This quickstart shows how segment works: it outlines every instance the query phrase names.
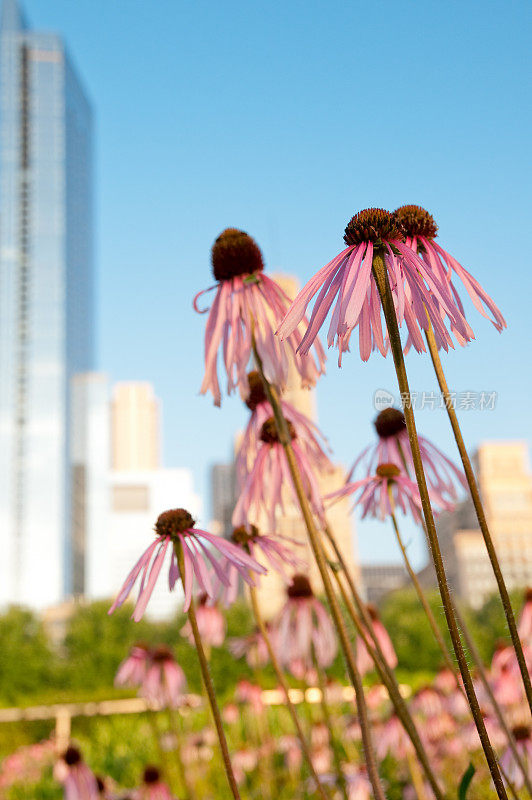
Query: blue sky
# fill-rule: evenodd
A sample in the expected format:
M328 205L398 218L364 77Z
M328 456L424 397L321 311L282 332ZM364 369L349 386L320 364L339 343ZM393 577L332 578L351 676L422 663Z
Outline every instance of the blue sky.
M290 272L305 280L341 249L344 224L358 209L373 205L392 209L405 203L418 203L431 210L440 226L440 240L481 282L502 308L510 327L501 336L468 305L477 340L444 359L450 383L458 391L498 391L497 409L461 413L467 443L472 447L484 439L530 438L532 386L530 365L531 273L527 236L530 230L530 4L526 2L315 2L274 2L173 0L25 0L31 26L62 31L95 107L97 139L98 366L114 378L151 380L164 404L164 447L167 466L192 466L198 487L206 493L208 464L228 457L232 433L246 418L238 399L227 399L221 411L197 393L201 382L204 318L194 315L190 302L197 291L210 285L209 252L214 237L227 225L245 229L260 242L269 269ZM366 365L353 352L338 371L332 351L328 371L318 390L320 421L341 461L347 464L372 437L372 398L375 388L396 389L392 363L375 354ZM358 524L359 548L364 560L398 558L387 526ZM419 429L455 456L444 412L422 411L418 419ZM412 354L408 359L412 388L429 391L435 387L428 358ZM413 558L422 560L421 538L411 531Z

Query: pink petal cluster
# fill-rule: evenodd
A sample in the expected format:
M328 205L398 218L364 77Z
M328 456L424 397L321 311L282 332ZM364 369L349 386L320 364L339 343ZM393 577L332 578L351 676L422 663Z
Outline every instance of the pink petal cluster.
M334 502L355 494L355 507L360 507L362 520L368 516L383 520L399 509L405 514L409 512L418 523L421 519L422 506L417 484L412 481L400 472L399 468L392 464L380 464L375 474L357 481L347 483L338 490L327 495L325 499ZM396 468L391 476L384 471L392 467ZM389 489L392 493L394 509L390 501Z
M251 522L258 524L264 519L270 533L276 530L276 512L285 513L287 508L287 500L297 505L297 498L283 447L280 441L269 443L263 442L259 450L252 469L247 476L233 513L232 522L235 528ZM324 518L323 502L315 473L305 453L295 439L292 444L295 458L302 480L305 492L314 513L320 519Z
M371 621L372 629L379 644L387 664L393 669L398 665L397 657L392 642L386 629L379 617L377 610L374 606L370 605L367 608ZM374 662L367 648L363 639L359 636L357 640L357 644L356 659L359 672L364 675L374 669ZM372 644L372 639L370 635L368 643Z
M392 463L398 466L403 472L406 468L408 478L414 478L415 470L404 415L399 409L387 408L380 412L374 423L378 434L377 441L363 450L354 462L349 475L349 481L360 466L368 477L374 475L379 464ZM441 510L449 510L459 497L457 487L467 488L467 481L463 472L429 440L418 434L418 439L428 488L432 503Z
M284 417L293 425L299 445L317 471L331 471L333 466L327 453L330 449L326 440L316 424L287 401L282 398L281 406ZM237 450L236 459L236 466L237 480L241 486L245 483L246 477L252 469L261 445L260 435L263 424L273 416L273 410L269 402L265 399L254 407ZM254 374L250 373L249 378Z
M132 647L127 657L119 666L114 682L116 686L137 687L141 685L145 677L151 658L151 649L149 645L139 642Z
M65 800L97 800L100 796L97 779L82 758L77 748L70 746L65 752L60 760L56 762L54 769L54 777L63 785Z
M314 655L320 667L327 668L333 661L337 652L337 640L330 617L323 605L313 594L308 579L300 574L294 576L288 590L288 597L283 607L273 622L273 626L276 632L276 645L278 658L295 674L300 676L313 668Z
M348 349L351 332L359 326L359 346L361 358L367 361L373 349L378 349L385 357L387 350L381 320L381 302L372 269L373 258L376 247L382 253L389 278L397 318L399 326L405 323L414 347L420 352L426 350L421 333L432 325L438 345L446 350L454 345L442 319L442 312L448 315L454 329L466 340L471 339L471 331L448 288L417 254L404 244L401 232L394 224L392 215L381 209L367 209L354 216L346 228L345 240L348 246L313 277L299 293L277 332L281 338L291 335L300 323L312 298L319 292L307 329L298 351L307 354L335 301L327 337L329 348L336 342L339 352L340 366L343 352Z
M161 708L177 708L182 704L186 683L184 672L176 661L172 652L168 647L161 645L152 651L149 665L141 685L140 693L151 705Z
M461 313L465 317L464 309L457 289L453 281L454 275L460 280L475 307L485 318L489 319L499 332L506 328L506 323L500 311L494 302L474 277L452 256L441 247L435 240L438 228L431 214L422 207L414 205L406 205L395 210L394 214L405 236L405 244L422 258L428 268L443 284L447 285ZM458 343L465 344L458 335L457 335Z
M220 350L227 377L227 391L229 395L237 388L247 391L247 371L252 352L253 337L268 380L281 388L285 386L291 365L298 371L303 386L312 387L324 370L325 356L320 343L316 342L314 356L297 352L303 335L295 328L283 344L273 333L290 307L290 300L278 283L262 273L262 259L258 248L251 238L237 229L228 229L221 234L213 248L213 265L215 277L219 279L214 300L209 311L205 335L205 372L200 393L212 392L216 406L221 404L221 393L218 376L217 361ZM205 293L201 291L194 300L195 311L199 311L198 298ZM223 257L224 263L221 272L219 262ZM251 250L253 255L249 264L247 260Z
M180 528L181 523L174 526L171 515L186 513L182 508L160 514L156 527L156 532L168 529L169 533L160 533L139 559L127 577L115 601L109 611L111 613L126 601L137 579L141 575L140 587L132 619L137 621L142 618L162 568L166 554L170 551L170 562L168 579L170 592L180 578L175 546L181 547L184 561L184 593L185 597L184 610L187 611L191 602L194 580L196 580L201 590L211 598L216 599L217 586L213 580L210 568L218 580L218 585L229 586L228 567L232 564L246 583L253 585L253 573L265 574L266 570L239 547L221 537L193 527L194 522L188 514L191 522L190 527Z
M199 631L203 644L209 647L220 647L225 640L226 628L225 618L218 607L210 601L206 594L202 594L199 598L195 605L196 618ZM194 640L189 620L181 630L181 634L186 637L193 646ZM235 568L236 580L238 585L238 573ZM232 564L229 568L232 573L233 570Z
M265 666L269 660L269 655L266 643L260 631L258 629L250 634L240 637L233 637L229 642L229 648L231 653L237 658L245 656L247 664L254 669ZM275 630L267 622L268 635L275 651L277 648L275 638Z

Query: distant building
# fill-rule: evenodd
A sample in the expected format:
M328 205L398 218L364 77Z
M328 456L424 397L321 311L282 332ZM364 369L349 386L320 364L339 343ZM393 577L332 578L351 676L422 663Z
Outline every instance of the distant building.
M143 382L121 382L114 386L112 402L112 469L116 471L133 470L153 470L158 468L160 464L159 419L159 404L151 384Z
M212 527L214 532L227 538L231 536L233 528L231 520L237 497L236 476L235 463L215 464L211 467L210 477L212 516Z
M488 524L507 585L509 589L525 588L532 585L532 476L529 465L527 443L520 441L483 442L473 460ZM469 605L474 608L480 607L490 595L498 591L472 502L469 498L458 505L454 512L440 515L437 521L438 533L450 582L458 595ZM424 572L425 581L433 578L432 568L427 568Z
M198 519L201 514L201 502L193 487L193 478L190 470L181 468L171 469L163 468L160 463L160 405L150 384L131 382L115 384L111 400L93 375L84 380L85 392L89 386L93 419L101 419L98 429L91 428L89 415L87 434L92 430L96 440L91 442L89 434L84 437L87 474L90 479L91 445L99 451L101 464L102 452L106 454L108 467L105 474L105 495L99 495L100 479L98 471L93 469L92 498L93 520L102 518L101 525L92 524L88 518L84 537L79 534L78 541L85 541L84 559L85 597L95 599L116 595L132 567L153 539L155 522L160 513L171 508L184 507ZM170 593L167 580L159 580L147 611L148 616L160 617L170 615L176 611L182 598L180 590ZM103 420L101 403L104 396L108 399L104 402ZM131 595L135 599L137 586Z
M365 593L367 602L378 605L381 600L389 593L402 588L408 584L408 575L405 568L402 564L390 563L377 563L373 564L362 564L361 568L362 582L365 589Z
M17 0L3 0L0 30L0 350L0 526L0 605L13 601L39 608L56 603L73 590L71 541L72 489L76 476L72 474L70 437L72 413L71 377L94 368L92 112L84 90L60 35L30 30Z

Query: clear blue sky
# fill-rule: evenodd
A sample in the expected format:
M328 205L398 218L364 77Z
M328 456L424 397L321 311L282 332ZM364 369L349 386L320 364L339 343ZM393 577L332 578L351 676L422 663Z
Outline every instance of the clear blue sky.
M214 237L227 225L245 229L260 242L269 268L292 272L305 280L341 249L344 224L359 208L417 203L431 210L440 226L440 243L460 259L492 294L507 317L509 329L501 336L473 310L469 316L478 340L444 359L450 382L457 390L493 390L499 393L497 410L461 413L467 441L472 447L485 438L530 438L532 418L530 212L530 2L341 1L257 2L245 0L24 0L31 26L62 31L94 104L97 136L98 365L114 378L151 380L164 404L164 445L167 466L192 466L198 487L206 493L208 464L228 457L232 432L246 418L237 398L226 400L221 411L197 394L202 375L203 318L192 313L191 300L196 292L210 285L209 250ZM376 353L365 366L354 352L338 371L332 350L327 375L318 389L320 420L340 460L347 464L372 436L372 397L375 387L396 388L392 363ZM358 525L360 551L365 560L397 558L386 526ZM455 457L444 412L420 412L418 427ZM431 390L435 385L427 357L408 357L412 388ZM421 550L415 540L412 551L419 560Z

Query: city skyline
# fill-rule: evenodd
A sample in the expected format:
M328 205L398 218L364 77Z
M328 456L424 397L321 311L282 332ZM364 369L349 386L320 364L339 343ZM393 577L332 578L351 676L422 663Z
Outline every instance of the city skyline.
M361 206L380 205L393 208L407 201L425 204L439 222L441 242L479 279L500 306L510 327L500 336L466 304L477 340L444 358L450 385L458 391L497 391L496 409L459 411L470 452L486 439L532 439L526 405L531 382L526 371L530 275L522 248L512 255L513 280L500 221L511 208L514 231L526 230L529 217L527 136L529 114L516 81L528 47L526 6L489 2L484 8L480 27L473 8L461 8L459 18L432 2L424 6L424 19L453 43L453 59L420 36L415 14L387 1L375 7L349 8L335 1L325 9L312 2L304 25L292 4L272 4L268 14L232 1L222 11L204 3L189 8L163 1L157 14L149 4L26 0L25 7L34 25L63 31L80 64L98 110L98 367L108 370L114 380L143 379L152 383L165 406L164 448L169 464L189 463L202 495L206 497L210 464L230 457L232 432L244 426L246 412L237 398L224 398L221 412L199 395L205 318L190 309L193 295L212 284L208 253L215 236L228 224L248 229L263 248L268 269L294 273L303 282L340 250L344 223ZM320 419L338 460L347 467L372 437L373 391L384 388L397 395L391 362L375 354L365 366L353 351L338 371L334 352L330 350L327 374L317 388ZM361 561L399 557L386 524L358 523ZM420 430L454 459L458 460L444 412L426 408L417 415ZM436 388L428 358L411 354L407 360L413 387L428 392ZM407 531L419 566L425 557L423 538L412 528ZM386 114L394 121L371 127L366 120ZM396 92L383 92L390 74L395 74ZM366 31L354 47L351 31ZM381 46L380 58L373 58L377 36Z

